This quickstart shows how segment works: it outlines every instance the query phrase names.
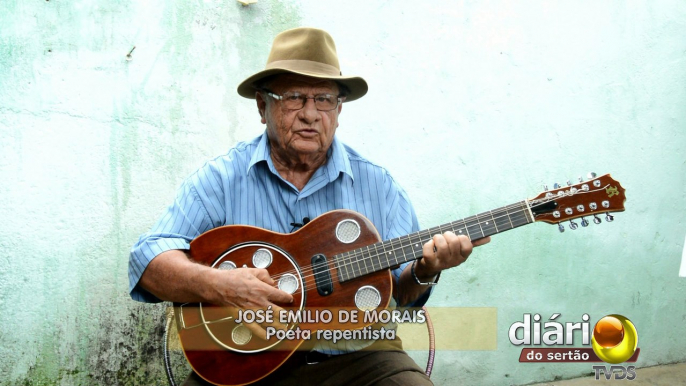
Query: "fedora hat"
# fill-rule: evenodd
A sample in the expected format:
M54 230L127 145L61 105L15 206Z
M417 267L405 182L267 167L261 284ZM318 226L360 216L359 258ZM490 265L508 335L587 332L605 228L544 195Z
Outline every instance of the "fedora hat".
M331 36L324 30L312 28L296 28L282 32L275 37L265 69L249 77L239 84L237 90L240 95L246 98L255 99L256 85L261 80L269 76L285 73L297 74L316 78L332 80L347 87L349 91L345 101L355 100L365 95L368 89L366 81L362 77L343 76L341 72L334 42Z

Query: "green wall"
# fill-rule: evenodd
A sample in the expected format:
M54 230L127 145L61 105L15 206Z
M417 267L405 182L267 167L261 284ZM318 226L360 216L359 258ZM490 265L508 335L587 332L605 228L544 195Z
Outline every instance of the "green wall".
M640 367L686 361L686 279L677 277L685 235L686 187L686 7L682 1L489 1L483 2L265 1L245 7L234 1L174 2L0 1L0 219L0 385L142 385L162 383L161 339L165 306L136 304L128 296L127 260L129 248L169 203L179 182L206 160L263 131L254 103L236 95L236 84L264 65L273 36L281 30L302 25L327 29L336 41L344 73L365 76L371 87L367 97L344 106L338 135L352 146L389 170L407 190L425 228L536 195L544 184L562 183L590 171L612 174L627 190L626 212L615 215L615 221L560 234L555 227L539 224L497 236L459 268L445 272L429 305L436 307L496 307L498 314L496 351L439 351L433 378L437 384L495 385L518 384L585 375L592 371L588 364L518 364L520 348L509 344L507 328L525 313L561 314L565 321L577 321L587 312L593 321L615 312L629 317L639 330Z

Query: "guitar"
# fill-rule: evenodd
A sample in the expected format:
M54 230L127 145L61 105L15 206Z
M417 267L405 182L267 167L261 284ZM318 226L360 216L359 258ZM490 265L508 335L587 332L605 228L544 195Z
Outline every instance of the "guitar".
M459 220L382 242L372 223L361 214L348 210L335 210L319 216L294 233L282 234L250 226L225 226L212 229L193 240L190 245L191 259L218 269L239 269L243 267L266 268L277 283L277 287L292 294L294 301L289 307L300 314L311 310L344 309L382 312L388 305L392 295L392 278L389 268L421 258L423 244L436 234L448 231L465 235L475 240L539 221L558 225L560 232L564 231L563 221L569 220L569 229L576 230L580 224L573 220L580 218L581 227L589 226L588 218L599 225L603 214L607 223L613 220L612 212L624 211L625 189L608 174L598 177L591 173L591 180L563 187L556 185L533 198ZM180 341L187 360L196 373L209 382L218 385L242 385L255 382L274 372L286 362L306 340L302 337L295 339L272 336L265 340L255 337L243 323L238 323L229 309L210 304L196 303L174 303L174 314ZM344 330L359 329L372 323L352 324L337 320L335 311L334 318L327 322L308 317L286 326L288 331Z

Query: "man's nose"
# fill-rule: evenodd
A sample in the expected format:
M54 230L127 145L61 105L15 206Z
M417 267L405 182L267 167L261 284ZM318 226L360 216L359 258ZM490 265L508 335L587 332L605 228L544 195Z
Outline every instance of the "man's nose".
M308 122L312 122L316 120L319 116L319 112L316 107L315 102L313 98L309 98L305 100L305 104L301 110L301 118Z

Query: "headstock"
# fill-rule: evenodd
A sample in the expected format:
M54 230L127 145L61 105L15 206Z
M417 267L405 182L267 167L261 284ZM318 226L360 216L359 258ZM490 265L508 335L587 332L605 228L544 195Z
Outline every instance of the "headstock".
M572 219L581 218L581 226L588 226L589 222L585 217L591 216L594 223L599 225L602 221L598 214L604 214L607 222L613 221L613 217L610 212L624 211L625 189L608 174L598 177L593 173L589 173L589 181L583 181L580 176L579 183L573 185L568 181L566 188L555 183L554 189L542 192L538 196L528 200L535 221L541 221L558 225L560 232L564 232L564 227L560 222L570 220L570 229L575 230L579 225Z

